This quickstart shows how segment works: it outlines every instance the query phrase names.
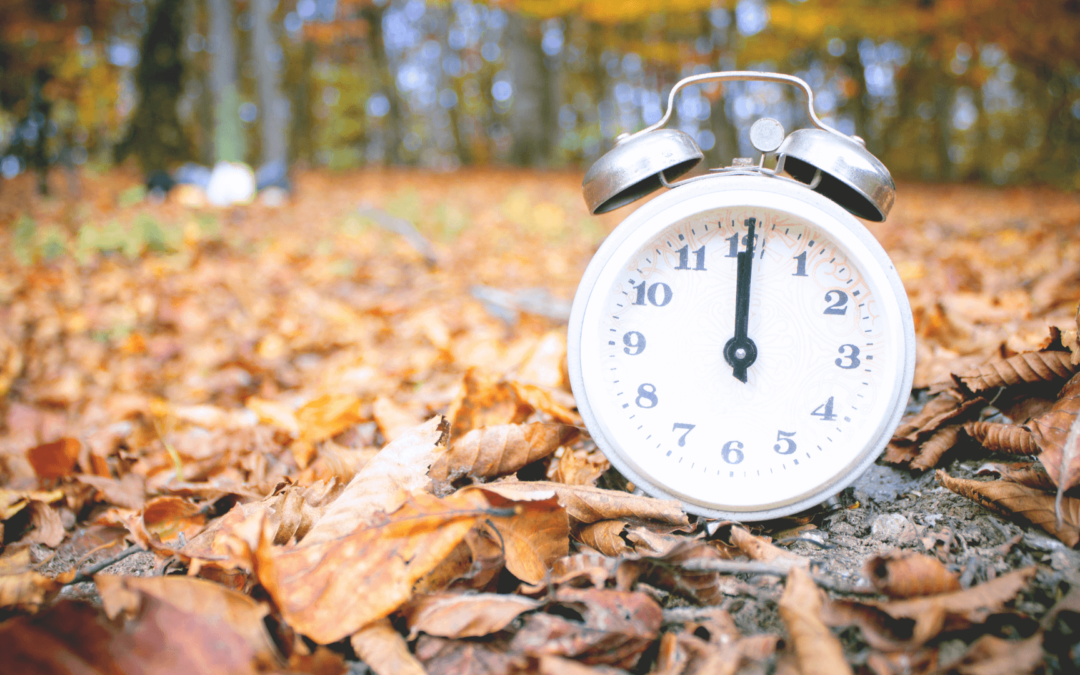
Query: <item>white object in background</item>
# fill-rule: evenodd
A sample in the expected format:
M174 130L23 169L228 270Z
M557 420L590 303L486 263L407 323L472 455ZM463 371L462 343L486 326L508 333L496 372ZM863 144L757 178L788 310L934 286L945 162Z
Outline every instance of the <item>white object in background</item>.
M255 196L256 190L256 184L254 175L250 167L242 163L234 163L222 161L216 164L211 174L207 189L207 198L210 204L217 206L226 206L251 203Z

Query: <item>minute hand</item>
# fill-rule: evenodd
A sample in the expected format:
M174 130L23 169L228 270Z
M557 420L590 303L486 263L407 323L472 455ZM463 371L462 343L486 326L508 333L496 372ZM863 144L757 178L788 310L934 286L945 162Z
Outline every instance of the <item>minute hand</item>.
M745 383L747 380L747 368L757 360L757 345L747 336L751 285L752 268L754 256L754 235L756 220L751 218L744 221L748 228L746 250L737 255L737 278L735 312L735 336L725 344L724 356L733 369L733 377Z

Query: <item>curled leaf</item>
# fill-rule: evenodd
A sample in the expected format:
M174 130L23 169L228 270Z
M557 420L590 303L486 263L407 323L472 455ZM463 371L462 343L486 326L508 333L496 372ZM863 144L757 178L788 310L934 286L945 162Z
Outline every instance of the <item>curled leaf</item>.
M540 601L518 595L510 595L490 593L472 594L444 593L421 597L410 606L407 612L410 641L420 633L450 638L481 637L501 630L522 614L542 606Z
M71 438L63 438L56 441L39 445L27 450L27 458L39 479L48 480L59 478L70 475L74 470L78 461L81 445L77 439Z
M978 393L990 389L1022 383L1049 382L1067 379L1076 371L1077 366L1072 363L1072 354L1067 351L1033 351L1020 353L1006 359L989 363L959 376L962 382L973 392Z
M823 621L821 616L823 604L822 593L817 587L808 571L795 566L788 575L784 592L779 601L779 612L789 632L802 675L819 675L851 673L851 669L844 658L842 646Z
M960 585L957 576L951 572L938 560L925 555L906 551L897 551L890 554L875 556L866 563L866 572L874 586L879 592L894 598L905 598L930 595L960 590Z
M369 624L351 636L350 643L358 657L378 675L427 675L427 671L411 653L405 639L393 627L388 620L384 618Z
M525 425L509 424L475 429L454 441L449 451L440 458L431 468L429 474L433 479L445 482L451 482L465 475L480 478L492 478L512 473L533 462L553 453L561 446L571 443L579 433L577 428L561 424L534 423Z
M930 439L921 445L919 453L910 463L911 469L922 471L936 466L941 457L956 444L962 427L958 425L950 425L936 431Z
M990 451L1026 455L1037 455L1040 450L1030 430L1022 426L1010 424L977 421L965 423L963 427L966 433Z
M616 520L606 520L588 525L580 529L575 537L584 544L607 556L616 557L631 550L623 537L627 527L627 522Z
M687 517L679 502L672 500L661 500L620 491L542 481L504 481L483 486L484 491L493 492L511 500L530 500L535 493L553 491L558 497L559 501L566 509L571 518L582 523L594 523L602 520L657 521L679 526L688 525Z

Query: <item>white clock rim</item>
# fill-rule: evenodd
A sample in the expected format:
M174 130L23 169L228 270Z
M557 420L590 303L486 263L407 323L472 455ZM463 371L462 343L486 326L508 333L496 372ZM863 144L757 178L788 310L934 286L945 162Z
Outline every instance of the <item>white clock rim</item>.
M882 453L904 412L914 377L916 344L913 318L905 289L893 263L879 243L861 222L837 204L790 179L755 175L701 177L658 196L627 217L602 243L585 271L575 296L568 327L568 370L579 413L594 440L614 466L630 481L652 497L678 500L688 512L707 517L751 521L766 520L794 514L821 503L853 484ZM826 219L822 223L798 209L792 212L811 221L851 255L854 248L863 248L878 268L863 270L876 279L879 290L892 290L891 297L883 298L891 323L897 320L903 336L886 413L864 448L849 465L848 470L808 492L801 498L760 509L736 510L712 507L724 505L700 503L669 492L639 472L611 439L612 433L605 420L595 415L588 399L589 388L599 394L599 384L586 386L583 364L582 342L586 315L596 314L598 303L589 303L606 265L621 250L628 248L631 255L658 233L687 216L709 209L739 206L778 208L775 196L796 202L799 208L817 209L840 225L839 231ZM865 256L853 255L863 268Z

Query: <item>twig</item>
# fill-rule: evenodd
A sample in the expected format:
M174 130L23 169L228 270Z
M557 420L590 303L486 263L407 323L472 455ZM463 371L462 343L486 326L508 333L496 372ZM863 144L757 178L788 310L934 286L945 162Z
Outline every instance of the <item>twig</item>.
M677 567L687 571L700 572L716 572L736 574L764 575L786 577L790 572L790 568L781 567L759 562L746 561L692 560L680 563ZM847 585L839 584L827 578L813 575L814 581L823 588L838 593L857 595L878 595L875 590L868 588L858 588Z
M104 569L123 560L128 557L145 549L137 545L132 545L123 551L112 557L103 560L90 566L84 571L80 572L70 581L64 584L66 586L81 583L92 580L93 576Z
M396 217L372 205L364 203L359 205L357 212L360 216L369 219L381 227L402 237L422 256L429 268L437 266L438 258L432 245L416 228L410 221Z

